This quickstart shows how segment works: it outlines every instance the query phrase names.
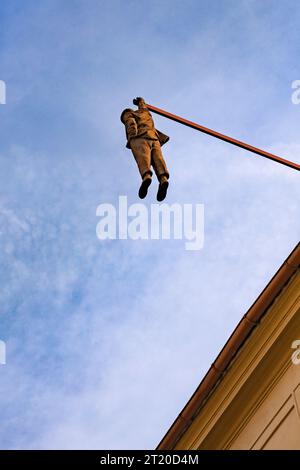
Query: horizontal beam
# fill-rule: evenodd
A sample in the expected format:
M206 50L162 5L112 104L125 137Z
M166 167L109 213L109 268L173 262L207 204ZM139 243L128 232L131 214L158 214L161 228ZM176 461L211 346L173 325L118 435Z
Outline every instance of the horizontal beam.
M219 139L227 142L251 152L259 155L299 171L300 169L300 165L294 162L289 161L273 154L248 144L225 135L203 126L183 118L151 105L147 104L147 108L151 111L162 116L184 125Z

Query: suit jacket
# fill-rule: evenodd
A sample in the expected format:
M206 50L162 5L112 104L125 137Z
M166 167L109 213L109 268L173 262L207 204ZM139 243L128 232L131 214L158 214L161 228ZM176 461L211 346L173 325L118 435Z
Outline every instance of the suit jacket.
M165 144L169 139L169 137L155 128L153 120L150 111L145 107L139 107L139 109L135 111L131 110L126 113L125 118L121 121L125 124L127 142L126 147L130 149L130 140L133 138L139 138L137 137L148 139L159 140L161 146Z

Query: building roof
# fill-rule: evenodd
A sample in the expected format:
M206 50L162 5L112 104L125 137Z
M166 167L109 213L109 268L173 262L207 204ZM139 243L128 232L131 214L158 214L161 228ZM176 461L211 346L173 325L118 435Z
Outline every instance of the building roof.
M250 308L245 314L237 326L194 393L158 445L156 449L165 450L173 449L178 441L194 419L208 397L219 382L226 373L230 364L238 352L279 294L300 267L300 244L299 242L292 252L285 261Z

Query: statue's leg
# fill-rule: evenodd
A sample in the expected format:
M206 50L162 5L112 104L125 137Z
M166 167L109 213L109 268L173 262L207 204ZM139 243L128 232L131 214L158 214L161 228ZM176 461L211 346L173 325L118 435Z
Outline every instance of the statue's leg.
M135 159L141 176L143 180L139 190L139 197L142 199L146 197L148 189L152 181L151 158L151 144L149 140L141 138L133 138L130 142L131 149Z
M151 162L157 177L160 182L162 178L162 177L169 178L169 174L166 163L162 154L160 142L157 140L153 140L152 143L151 158Z
M157 177L159 181L159 186L157 196L157 200L160 201L164 200L166 196L169 184L168 180L169 178L169 174L166 163L164 159L162 154L160 142L157 140L153 141L152 142L151 161Z
M151 166L151 148L149 140L141 138L133 138L130 142L131 149L137 164L140 174L142 178L147 174L152 175Z

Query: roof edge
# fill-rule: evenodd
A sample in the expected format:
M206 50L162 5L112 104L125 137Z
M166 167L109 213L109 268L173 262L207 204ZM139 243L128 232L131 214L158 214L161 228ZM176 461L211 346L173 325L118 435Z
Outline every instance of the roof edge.
M191 423L200 407L216 385L219 379L223 376L232 360L245 341L262 318L275 299L300 266L300 242L299 242L246 313L241 320L227 341L194 393L160 442L157 447L158 450L172 450L186 429Z

